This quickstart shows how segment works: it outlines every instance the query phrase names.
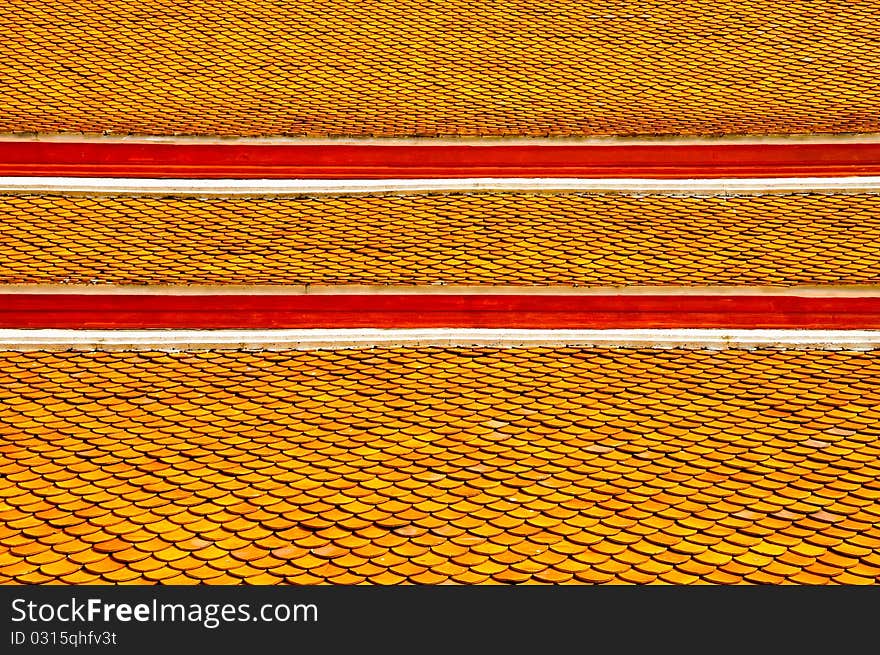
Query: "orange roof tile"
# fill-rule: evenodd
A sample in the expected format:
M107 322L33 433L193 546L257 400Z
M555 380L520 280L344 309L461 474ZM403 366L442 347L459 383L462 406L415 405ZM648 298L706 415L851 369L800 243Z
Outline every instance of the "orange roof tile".
M496 192L470 193L243 198L78 197L23 195L0 196L0 283L229 284L297 284L630 285L796 285L877 284L880 280L880 194L810 194L682 197L658 195Z
M875 79L880 56L874 37L876 3L803 0L688 0L634 5L604 1L516 1L497 4L465 0L425 1L351 0L302 3L255 0L181 4L147 0L93 0L87 3L12 0L0 20L0 30L6 37L0 45L0 131L81 132L127 134L379 136L720 134L872 132L880 131L880 90Z
M776 350L492 349L402 348L303 352L0 352L0 582L341 583L465 583L714 582L873 583L880 575L880 353ZM709 380L725 386L722 394L704 387Z

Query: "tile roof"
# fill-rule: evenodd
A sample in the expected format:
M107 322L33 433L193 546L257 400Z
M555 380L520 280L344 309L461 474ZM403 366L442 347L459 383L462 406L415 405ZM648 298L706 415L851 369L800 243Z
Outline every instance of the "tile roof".
M300 284L627 285L796 285L877 284L880 280L880 195L813 193L740 197L497 192L249 198L99 197L16 195L0 196L0 283L228 284Z
M80 132L129 134L372 136L521 135L525 136L875 132L880 131L876 2L737 0L631 3L519 0L500 4L463 0L426 1L328 0L307 3L255 0L181 4L162 0L94 0L83 2L11 0L0 18L0 31L7 36L0 44L0 131Z
M567 582L870 583L880 579L880 353L764 350L484 349L398 349L302 352L0 353L0 582L320 583L563 583Z

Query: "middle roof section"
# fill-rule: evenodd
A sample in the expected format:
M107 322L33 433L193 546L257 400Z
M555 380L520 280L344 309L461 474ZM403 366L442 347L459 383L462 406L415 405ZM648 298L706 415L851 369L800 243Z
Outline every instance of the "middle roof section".
M469 285L624 287L629 286L770 286L775 287L877 285L880 277L880 194L811 192L726 195L551 193L506 191L263 197L168 197L133 195L0 194L0 218L5 226L0 244L0 284L225 285Z

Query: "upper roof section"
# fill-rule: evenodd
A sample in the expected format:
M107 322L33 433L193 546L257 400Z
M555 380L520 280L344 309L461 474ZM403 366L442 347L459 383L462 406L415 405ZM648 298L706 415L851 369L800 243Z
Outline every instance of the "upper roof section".
M880 101L877 2L842 2L823 0L683 0L679 2L624 2L608 0L512 0L501 4L462 0L310 0L215 0L199 3L170 0L92 0L88 2L11 0L0 18L0 132L74 132L153 135L406 137L411 136L589 136L880 133Z

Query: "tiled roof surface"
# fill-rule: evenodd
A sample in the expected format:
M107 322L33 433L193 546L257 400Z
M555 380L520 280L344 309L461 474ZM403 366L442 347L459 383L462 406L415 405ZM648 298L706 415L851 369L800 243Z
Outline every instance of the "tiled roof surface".
M10 0L0 20L0 131L48 131L165 134L361 136L508 135L548 136L589 135L876 132L880 130L876 1L842 2L827 0L684 0L680 2L641 2L512 0L501 4L467 0L368 0L320 0L313 2L258 0L184 3L168 0L91 0L87 2Z
M880 581L880 354L875 352L583 349L423 349L296 352L119 353L0 352L0 582L324 583L648 582L867 583Z
M4 283L267 284L360 284L657 285L749 284L770 285L880 283L880 194L806 194L727 197L701 197L512 193L318 196L293 198L209 198L0 196L0 282Z

